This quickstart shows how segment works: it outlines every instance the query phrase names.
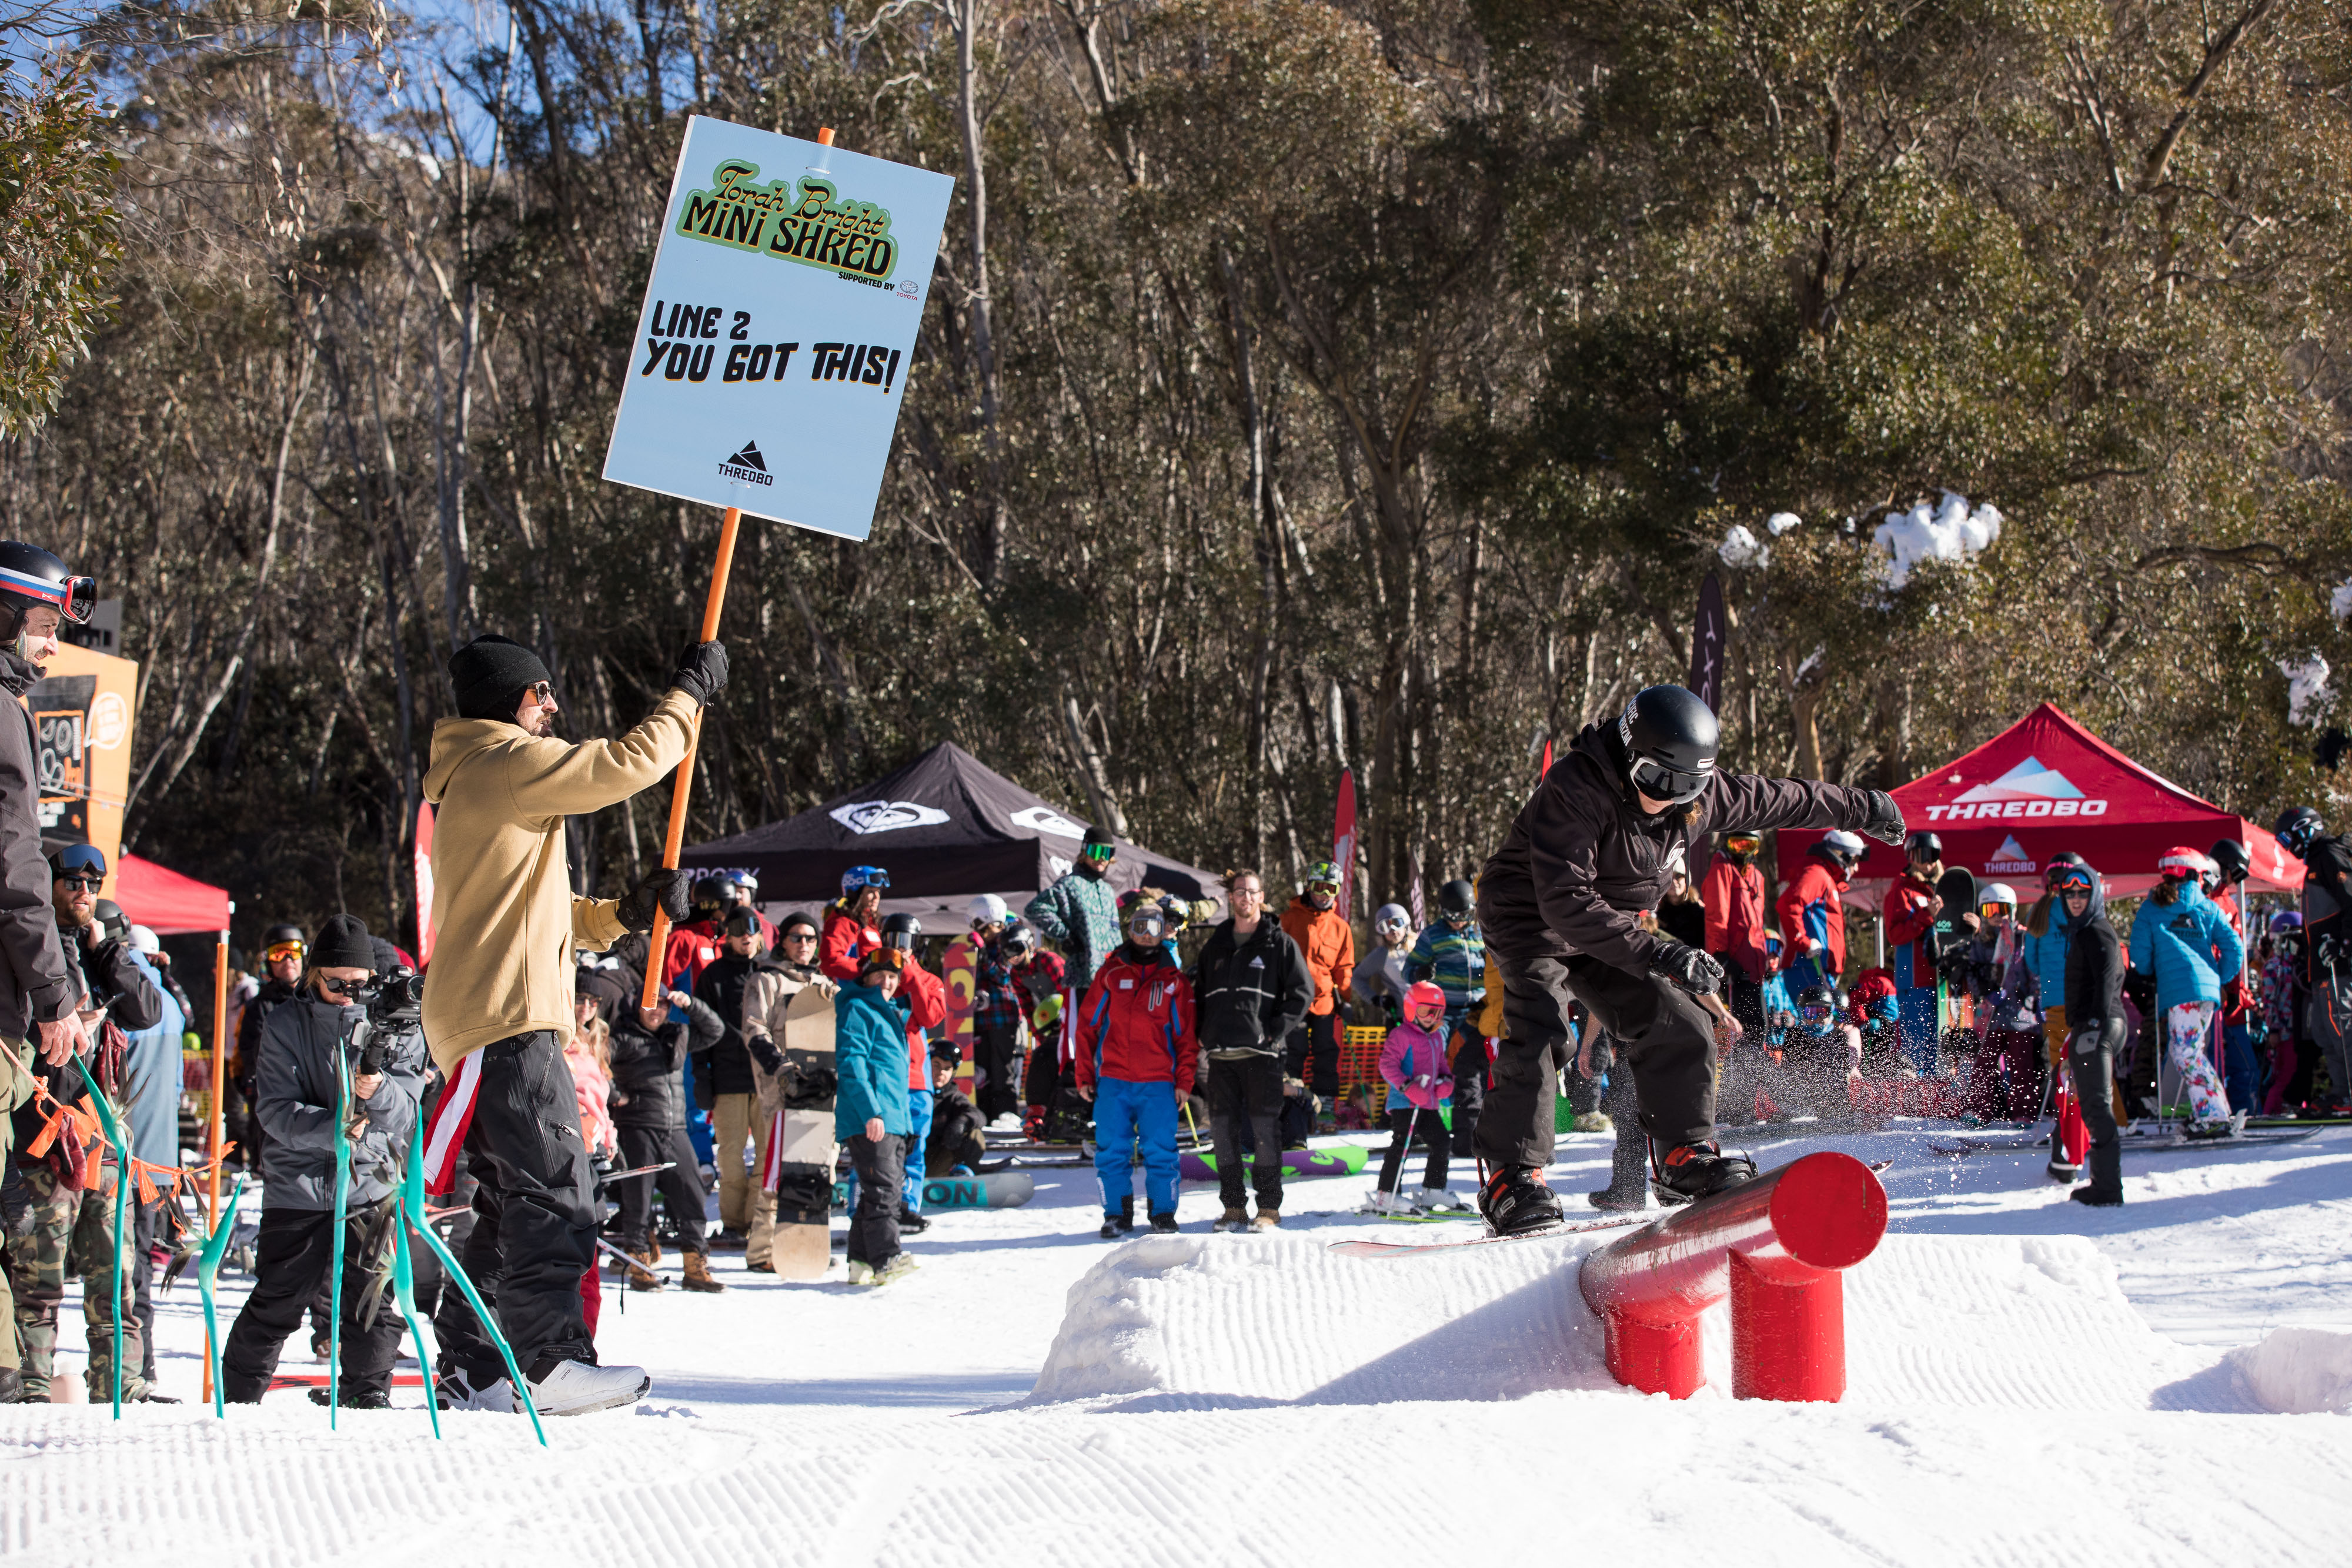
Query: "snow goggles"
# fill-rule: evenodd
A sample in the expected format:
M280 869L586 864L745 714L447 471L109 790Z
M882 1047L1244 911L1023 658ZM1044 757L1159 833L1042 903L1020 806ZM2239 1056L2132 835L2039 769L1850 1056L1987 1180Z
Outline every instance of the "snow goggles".
M1080 852L1080 859L1096 863L1108 862L1115 858L1115 846L1108 843L1091 843L1084 846Z
M69 576L52 583L27 573L0 569L0 588L8 588L25 596L55 606L65 622L77 625L87 625L95 611L99 590L95 578L85 576Z
M1161 939L1167 928L1167 918L1164 911L1155 904L1138 906L1128 917L1127 927L1130 935L1140 939L1155 943Z
M1643 795L1677 804L1689 802L1703 792L1712 774L1712 768L1697 771L1685 771L1673 768L1653 758L1636 758L1629 770L1630 780Z
M2091 873L2084 868L2069 866L2054 870L2050 875L2049 883L2053 890L2062 894L2078 893L2088 894L2093 891L2094 883Z
M1732 854L1751 856L1760 853L1761 844L1760 837L1753 834L1735 833L1727 835L1723 841L1726 852Z
M1986 902L1979 904L1978 912L1981 917L1989 919L2007 918L2013 912L2013 905L1997 902Z
M1818 1028L1831 1022L1835 1016L1835 1008L1824 1004L1814 1003L1800 1006L1800 1017L1807 1025Z
M268 962L275 963L303 958L306 951L305 946L299 942L281 942L271 946L265 949L264 957Z
M1410 929L1409 920L1405 918L1391 917L1379 923L1377 929L1383 931L1402 931Z

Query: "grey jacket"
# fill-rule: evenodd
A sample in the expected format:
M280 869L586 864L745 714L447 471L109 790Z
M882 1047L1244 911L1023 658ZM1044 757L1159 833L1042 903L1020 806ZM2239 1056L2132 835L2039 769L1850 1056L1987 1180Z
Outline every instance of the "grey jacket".
M32 720L15 701L27 691L39 672L12 652L0 651L0 687L15 713L0 716L0 1035L22 1040L32 1022L58 1020L72 1015L79 992L69 980L51 904L51 876L44 856L38 824L38 795Z
M340 1048L356 1073L357 1053L346 1040L362 1009L331 1005L307 991L273 1010L262 1032L257 1072L257 1113L267 1134L262 1157L265 1208L329 1211L333 1208L338 1086L335 1054ZM412 1030L396 1043L386 1064L384 1082L369 1100L352 1105L365 1119L365 1129L352 1145L351 1207L374 1202L394 1191L404 1165L423 1090L425 1053L421 1031Z

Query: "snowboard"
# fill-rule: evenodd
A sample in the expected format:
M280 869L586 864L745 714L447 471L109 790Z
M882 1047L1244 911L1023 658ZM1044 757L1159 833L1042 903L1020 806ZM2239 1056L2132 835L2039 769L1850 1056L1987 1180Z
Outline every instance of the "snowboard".
M1330 1148L1286 1151L1280 1160L1286 1174L1302 1177L1360 1174L1368 1162L1370 1150L1362 1145L1345 1145ZM1202 1181L1217 1179L1218 1173L1214 1153L1185 1153L1180 1157L1180 1176L1184 1179Z
M1034 1194L1034 1178L1018 1171L1003 1171L982 1176L937 1177L925 1181L922 1190L923 1207L929 1209L1010 1208L1024 1206Z
M1966 868L1948 869L1937 882L1936 891L1943 904L1934 926L1938 1008L1937 1051L1941 1051L1943 1032L1956 1026L1958 1005L1966 996L1966 982L1955 984L1949 977L1956 956L1966 953L1972 937L1958 916L1976 913L1978 903L1977 878Z
M776 1221L769 1255L779 1281L823 1281L831 1262L831 1213L838 1146L835 1139L835 1097L829 1086L835 1066L835 1011L832 999L812 985L796 993L788 1003L780 1050L804 1078L817 1076L826 1092L803 1104L784 1104L782 1133L769 1156L775 1171Z
M2176 1134L2149 1137L2125 1134L2118 1140L2124 1152L2168 1153L2194 1149L2229 1149L2298 1142L2315 1135L2321 1128L2313 1126L2298 1131L2244 1131L2231 1138L2191 1138ZM2021 1153L2049 1148L2050 1137L2046 1134L2032 1139L1998 1140L1956 1144L1930 1144L1932 1153L1954 1158L1978 1155Z

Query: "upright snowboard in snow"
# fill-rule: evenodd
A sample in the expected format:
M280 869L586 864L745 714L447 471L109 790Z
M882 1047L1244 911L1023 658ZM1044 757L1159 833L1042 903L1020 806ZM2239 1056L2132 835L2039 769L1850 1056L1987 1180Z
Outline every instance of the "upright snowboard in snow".
M779 1280L813 1281L824 1279L830 1263L830 1211L838 1148L835 1139L835 1011L831 998L812 985L796 993L787 1005L784 1028L778 1044L787 1061L782 1128L770 1155L775 1173L777 1219L770 1253Z
M1299 1177L1360 1174L1368 1162L1369 1150L1361 1145L1347 1145L1330 1148L1286 1151L1280 1157L1286 1173ZM1215 1180L1218 1174L1215 1154L1185 1152L1180 1158L1180 1176L1188 1180Z

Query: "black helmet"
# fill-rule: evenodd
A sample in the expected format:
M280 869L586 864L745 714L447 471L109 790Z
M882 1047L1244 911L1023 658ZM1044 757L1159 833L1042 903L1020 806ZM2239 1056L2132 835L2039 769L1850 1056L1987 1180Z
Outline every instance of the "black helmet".
M724 875L713 874L696 879L690 886L690 902L697 910L714 910L734 902L734 883Z
M98 924L110 938L128 937L131 924L119 904L112 900L101 898L95 901L93 910Z
M1925 859L1941 861L1944 847L1938 834L1927 830L1917 830L1911 832L1906 840L1906 854L1912 860Z
M64 622L79 625L88 623L95 608L99 588L94 578L73 576L60 559L45 549L13 540L0 541L0 609L7 612L6 635L15 636L25 611L43 604L58 610Z
M2251 860L2244 845L2233 838L2215 841L2209 852L2217 868L2220 882L2225 884L2245 881L2251 873Z
M270 946L288 942L308 944L301 927L291 923L281 923L268 926L263 935L262 946L266 949Z
M2312 842L2319 836L2325 825L2320 814L2310 807L2300 806L2287 809L2277 820L2273 829L2274 835L2287 851L2301 860Z
M1000 942L1009 952L1024 953L1035 950L1037 939L1035 929L1017 918L1008 923L999 937Z
M1810 1024L1823 1023L1834 1018L1838 1005L1835 991L1827 985L1818 984L1803 988L1797 996L1797 1009L1800 1019Z
M2063 864L2074 864L2087 867L2089 863L2078 852L2069 850L2055 852L2048 858L2051 865Z
M882 924L883 943L886 949L910 952L922 929L919 919L914 915L902 913L887 915Z
M1456 879L1444 883L1439 890L1439 906L1442 914L1449 915L1469 915L1475 912L1475 886L1469 880Z
M1681 686L1659 685L1643 688L1628 703L1618 722L1617 735L1627 755L1628 779L1642 794L1679 804L1696 799L1712 778L1719 744L1719 727L1714 714L1696 695Z

